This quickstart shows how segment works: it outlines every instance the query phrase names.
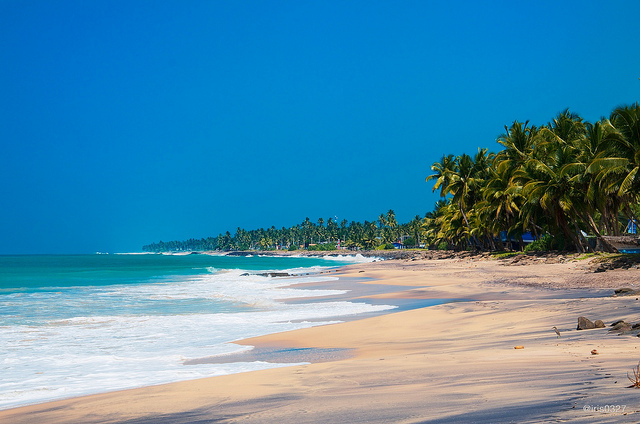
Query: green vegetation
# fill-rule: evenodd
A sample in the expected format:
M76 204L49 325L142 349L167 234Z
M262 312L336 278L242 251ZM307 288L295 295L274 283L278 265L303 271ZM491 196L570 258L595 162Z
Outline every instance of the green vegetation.
M439 191L441 198L436 204L434 210L403 224L398 223L393 210L380 215L377 220L361 222L319 218L316 223L307 218L302 223L290 227L247 230L238 227L234 235L229 232L204 239L153 243L142 247L144 251L268 250L283 249L333 250L339 245L351 249L392 248L391 243L404 240L406 247L427 246L432 249L479 250L501 251L523 249L523 234L531 233L536 240L525 251L572 250L582 253L591 252L596 241L606 252L616 251L602 236L621 234L630 218L635 220L640 211L640 104L617 107L608 118L592 123L565 109L550 122L539 127L516 121L496 140L503 148L495 154L481 147L475 155L445 155L430 168L434 172L425 179L434 182L433 191Z
M396 219L394 210L380 215L378 220L361 222L343 220L339 223L332 218L325 220L321 218L314 222L307 218L300 224L287 228L277 229L273 227L266 229L262 228L248 231L238 227L234 235L229 232L204 239L192 239L184 241L159 242L143 246L143 251L156 252L176 251L245 250L262 250L285 249L294 250L298 247L313 251L323 251L336 250L339 241L341 247L352 249L371 249L404 239L412 236L414 240L420 240L423 230L423 218L417 216L407 224L399 224Z
M592 261L595 263L610 263L615 261L624 260L630 256L632 255L627 254L619 253L616 253L612 254L605 254L597 255L599 256ZM634 255L632 256L636 256L638 255Z
M636 219L640 194L640 106L637 104L616 108L609 117L593 124L566 109L547 124L539 127L515 121L496 141L505 148L495 154L481 148L473 157L466 154L460 156L446 155L431 167L433 174L427 177L427 181L435 181L433 191L439 190L442 200L437 203L434 211L425 218L426 236L430 243L440 244L444 241L462 251L470 246L477 249L500 250L512 247L512 239L522 246L522 235L528 231L537 239L544 234L551 234L554 248L587 252L593 250L585 233L594 235L606 251L614 251L602 235L620 235L629 219ZM546 240L531 249L551 247ZM505 247L499 235L502 231L508 234Z
M494 252L492 255L493 258L498 259L503 259L519 255L523 254L520 252L507 252L501 251L499 252Z
M524 250L525 252L542 251L548 251L552 249L553 237L545 233L542 237L526 246Z
M587 253L576 257L574 260L579 261L589 259L594 257L599 254L597 253L593 252L591 253Z

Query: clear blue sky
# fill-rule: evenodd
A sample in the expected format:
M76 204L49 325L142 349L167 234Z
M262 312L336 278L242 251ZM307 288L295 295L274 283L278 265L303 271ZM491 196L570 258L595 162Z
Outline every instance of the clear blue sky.
M306 218L373 219L392 207L402 222L431 210L437 198L424 180L443 153L474 153L479 146L497 150L496 138L514 119L544 124L567 106L589 121L609 114L614 107L640 100L640 3L636 1L339 1L53 1L1 0L0 13L0 253L79 253L101 251L139 251L143 243L216 235L229 229L292 226Z

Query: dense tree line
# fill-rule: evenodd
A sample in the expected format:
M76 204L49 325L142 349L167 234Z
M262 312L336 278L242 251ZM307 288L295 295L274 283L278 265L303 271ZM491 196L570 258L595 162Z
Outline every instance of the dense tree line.
M343 247L354 249L371 249L402 240L409 246L419 245L423 227L423 217L417 216L410 222L406 224L398 224L393 209L381 215L377 220L360 222L343 220L339 222L331 218L326 219L321 218L314 222L307 217L303 222L288 228L275 228L248 230L237 228L234 234L228 232L204 239L191 239L184 241L159 242L143 246L143 251L156 252L174 251L245 250L263 250L309 248L309 246L328 245L328 249L339 244Z
M593 250L588 237L597 237L604 250L614 250L601 236L606 235L621 235L629 221L637 218L640 193L640 108L637 104L616 108L608 117L592 123L565 109L550 122L539 127L516 121L496 140L504 148L496 154L480 148L475 155L445 155L431 167L433 174L427 177L427 181L434 181L433 191L439 190L442 199L425 219L423 225L426 237L430 243L443 244L459 248L504 249L499 233L508 232L507 240L521 240L524 233L529 232L538 239L544 236L558 248L574 249L581 252Z
M320 218L316 223L308 219L291 227L245 230L238 227L233 235L229 232L204 239L153 243L142 248L146 251L262 250L306 248L310 246L338 244L353 249L372 249L402 240L408 246L427 246L432 248L500 250L523 246L523 235L530 233L543 248L571 249L583 252L593 250L595 238L604 250L613 251L613 247L604 239L603 235L621 235L628 222L635 222L640 210L640 105L636 104L616 108L608 117L592 123L565 109L550 122L539 127L526 122L514 121L496 141L504 148L495 154L482 147L473 155L445 155L430 168L434 173L425 178L441 196L433 211L404 224L398 224L393 209L379 216L377 220L361 222Z

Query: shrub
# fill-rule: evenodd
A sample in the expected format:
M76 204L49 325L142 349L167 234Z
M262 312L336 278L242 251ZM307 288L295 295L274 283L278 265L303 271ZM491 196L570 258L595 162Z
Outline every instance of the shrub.
M442 242L437 246L437 250L448 250L448 243L446 242Z
M525 247L524 252L543 251L548 251L552 249L553 237L547 234L545 234L539 239L531 243Z
M288 251L294 251L299 250L299 246L295 245L290 245L290 248L289 246Z
M384 245L384 250L390 250L395 249L395 247L392 243L388 243Z
M404 244L406 246L416 246L417 244L415 238L411 237L405 239Z

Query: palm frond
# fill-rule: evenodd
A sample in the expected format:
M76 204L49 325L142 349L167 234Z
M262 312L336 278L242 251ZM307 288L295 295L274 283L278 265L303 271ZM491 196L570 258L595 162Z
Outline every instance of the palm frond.
M634 182L636 175L638 172L639 168L635 167L625 178L620 185L620 187L618 191L618 196L622 196L628 193L631 187Z

